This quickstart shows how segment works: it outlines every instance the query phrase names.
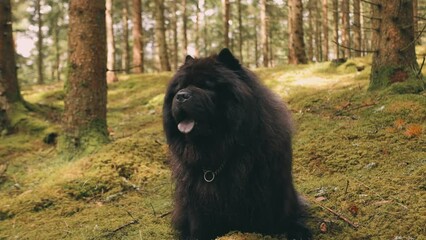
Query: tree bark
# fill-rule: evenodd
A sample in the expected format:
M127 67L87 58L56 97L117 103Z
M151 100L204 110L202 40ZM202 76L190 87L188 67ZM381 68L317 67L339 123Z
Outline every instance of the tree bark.
M339 38L339 17L338 13L339 11L338 4L338 0L333 0L333 15L334 33L334 46L335 58L338 59L340 58Z
M195 57L199 57L200 53L200 38L201 34L200 29L200 17L201 11L200 13L200 8L199 4L200 4L197 0L195 4L196 9L196 13L195 18L196 16L195 27Z
M322 0L322 32L323 36L322 41L322 51L323 51L322 55L323 61L328 61L329 47L329 39L328 34L329 30L328 25L328 1L326 0Z
M350 49L351 47L351 43L350 38L351 40L350 33L350 21L349 17L350 15L349 0L342 0L341 2L342 22L342 44L345 48L344 49L344 53L343 57L345 58L349 58L351 57L351 53Z
M155 35L158 48L158 51L160 63L160 71L170 71L171 69L169 62L167 50L166 37L166 33L164 15L164 0L156 0L156 5L155 3L156 8L155 15Z
M178 12L177 5L177 1L173 1L172 25L173 37L173 61L172 59L173 66L173 70L177 70L178 66L178 57L179 55L178 50L178 46L177 21L178 21L177 16L177 10Z
M362 46L361 27L361 13L360 0L353 0L353 11L354 21L353 25L354 45L354 49L361 50L362 50ZM361 56L361 52L359 51L355 51L354 54L356 57L360 57Z
M133 38L133 72L136 73L143 73L144 71L144 46L142 22L142 7L141 0L133 0L133 9L132 13L133 23L133 28L132 32Z
M418 32L418 25L419 19L418 12L419 8L418 4L418 0L413 0L413 14L414 28L415 36L421 33ZM416 45L421 45L421 37L417 38Z
M187 2L186 0L182 0L182 12L183 30L182 28L183 34L183 47L184 53L183 57L185 57L188 53L188 47L187 30Z
M107 82L109 83L116 82L119 80L118 79L114 70L115 70L115 47L114 34L113 27L112 6L112 0L106 0L106 18L107 40Z
M37 72L38 76L37 81L38 84L44 84L44 74L43 70L44 66L43 61L43 36L42 27L43 25L41 11L41 0L36 0L35 3L35 12L37 16L37 28L38 26L37 35L37 53L38 51L37 60Z
M261 33L261 40L263 63L263 67L268 67L269 65L269 56L268 58L269 48L268 34L269 32L269 19L267 11L267 4L266 0L261 0L260 3L260 9Z
M61 148L70 158L80 152L91 152L101 144L108 142L108 136L106 116L107 93L106 76L107 51L106 46L105 0L70 0L69 13L69 29L68 38L69 60L68 77L65 87L65 94L63 120L63 127L64 135L61 141Z
M404 82L410 79L414 79L421 83L421 80L417 80L419 68L418 64L416 60L414 31L413 20L413 11L412 0L405 0L401 2L400 0L376 0L377 6L372 6L373 10L373 16L381 21L373 21L373 28L379 30L372 35L372 45L376 51L373 55L373 58L369 89L372 90L384 88L396 82Z
M239 58L240 62L243 63L243 38L242 36L243 32L242 17L241 0L237 0L238 21L238 34Z
M307 36L307 53L308 61L313 61L314 55L314 40L313 36L315 31L314 29L314 25L315 17L313 13L313 9L314 0L309 0L307 4L308 12L308 26L309 32Z
M229 29L230 11L230 4L229 0L222 0L223 17L224 19L223 23L224 25L224 45L227 49L228 48L230 47L229 36Z
M303 5L301 0L289 0L288 4L289 8L289 53L288 58L289 64L307 64L307 59L305 51L304 37L303 24Z
M8 103L14 103L22 100L19 88L17 77L15 54L15 49L13 37L12 24L12 20L11 5L10 0L1 0L0 3L0 70L0 82L3 86L2 88L4 89L0 95L5 97Z
M122 4L122 17L123 37L121 46L122 50L122 57L121 55L122 63L122 68L128 75L129 71L129 48L130 50L129 43L129 26L128 22L129 18L128 9L129 9L128 0L124 0Z
M313 7L313 12L315 12L315 57L317 62L319 62L323 61L322 56L322 37L321 33L322 28L321 15L320 16L321 13L319 5L320 3L319 1L315 1Z

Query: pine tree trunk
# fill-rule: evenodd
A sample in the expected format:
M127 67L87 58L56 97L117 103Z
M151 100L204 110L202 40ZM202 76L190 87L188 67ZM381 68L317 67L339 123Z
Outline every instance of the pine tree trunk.
M315 17L313 13L313 9L314 0L309 0L307 4L308 12L308 26L309 32L307 35L307 53L308 61L313 61L314 55L314 40L313 36L315 31L314 29L314 25Z
M304 37L303 24L303 5L301 0L289 0L288 4L289 8L289 53L288 58L289 64L307 64L307 59L305 51Z
M267 10L267 4L266 0L261 0L260 3L260 11L261 31L261 40L263 63L263 67L268 67L269 65L269 60L268 56L269 50L268 38L269 26L269 22Z
M341 3L342 23L342 44L345 48L344 49L344 53L343 57L346 58L350 58L351 56L351 52L349 48L351 48L350 33L350 29L349 8L349 0L342 0Z
M2 86L3 90L0 96L5 96L7 102L12 103L17 102L22 100L19 88L17 77L15 54L15 50L13 37L12 24L12 20L11 5L10 0L1 0L0 3L0 70L0 82Z
M412 80L417 82L420 89L423 87L422 81L417 79L418 75L419 67L416 60L414 41L413 12L412 0L405 0L401 2L400 0L376 0L377 6L372 6L373 10L373 17L382 19L379 21L373 21L373 28L378 29L373 35L372 43L373 47L376 51L373 55L373 60L370 78L370 90L380 89L388 86L394 83Z
M258 27L256 17L254 17L254 27L253 27L255 31L254 36L255 39L254 40L255 50L254 48L255 54L254 53L255 60L255 67L258 68L259 66L259 56L258 39L258 30L257 25Z
M128 8L129 10L128 1L126 0L122 2L122 25L123 31L122 42L121 46L122 52L121 60L122 64L122 68L128 75L129 71L129 26L128 21L129 19Z
M40 0L36 0L35 3L35 12L37 16L37 25L38 29L37 34L37 53L38 51L37 60L37 72L38 76L37 81L38 84L44 84L44 75L43 70L44 66L43 61L43 36L42 27L43 25L41 11L41 5Z
M238 37L239 55L239 59L242 64L243 62L243 38L242 36L243 32L242 17L241 0L237 0L238 21Z
M179 54L178 49L178 45L177 20L178 22L177 15L177 10L178 12L177 5L177 1L173 1L172 23L173 39L173 61L172 59L173 66L173 70L177 70L178 66L178 58Z
M224 21L223 20L224 28L224 47L228 48L230 47L229 36L229 29L230 11L230 5L229 0L222 0L223 15Z
M61 141L61 148L70 158L79 152L91 152L100 145L108 142L108 136L106 116L107 93L106 74L107 55L106 44L105 0L70 0L69 13L69 29L68 38L69 60L68 77L65 87L65 94L63 120L63 127L64 135Z
M133 0L133 9L132 13L133 23L133 28L132 32L133 38L133 72L136 73L143 73L144 71L144 46L142 22L142 7L141 0Z
M361 30L361 15L360 0L353 0L353 11L354 21L353 25L354 45L354 49L361 50L362 45ZM361 52L359 51L355 51L354 55L357 57L359 57L361 56Z
M182 0L182 11L183 31L183 45L184 55L187 55L188 53L188 46L187 29L187 2L186 0Z
M338 59L340 58L340 52L339 43L340 45L339 38L339 14L338 16L339 11L338 4L338 0L333 0L333 14L334 32L334 46L335 58Z
M321 32L322 28L321 21L321 17L320 13L321 13L319 5L320 3L319 1L315 1L313 7L313 12L315 12L315 51L316 61L319 62L323 61L322 56L322 37Z
M60 39L58 38L60 38L59 33L60 35L60 28L58 27L57 26L54 30L54 37L55 55L55 62L54 66L56 74L56 81L60 82L61 80L61 71L60 66L61 61L60 60L61 52L61 48L59 43Z
M112 7L112 0L106 0L106 17L107 39L107 82L109 83L116 82L119 80L118 79L114 70L115 70L115 48L114 33L113 28Z
M200 8L199 3L197 0L195 4L196 8L196 15L195 28L195 57L199 57L200 49L200 34L201 36L200 30L200 26L199 28L200 22Z
M329 30L328 25L328 1L326 0L322 0L322 32L323 36L322 43L323 44L322 49L323 53L322 54L323 61L328 61L329 47L329 41L328 34Z
M414 30L415 35L416 37L419 33L420 34L418 29L418 25L419 19L418 12L419 8L418 4L418 0L413 0L413 12ZM421 37L417 38L417 42L416 43L417 45L421 45Z
M160 63L160 71L169 71L171 70L168 57L166 39L166 31L165 27L164 10L164 0L156 0L155 23L155 35L157 43Z

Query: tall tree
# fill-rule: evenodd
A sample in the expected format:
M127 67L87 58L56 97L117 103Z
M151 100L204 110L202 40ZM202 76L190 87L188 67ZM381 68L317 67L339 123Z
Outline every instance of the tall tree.
M308 16L308 26L309 34L307 34L307 56L309 61L312 61L314 56L314 42L313 33L315 32L314 29L314 21L316 20L314 15L313 12L314 12L313 9L314 0L309 0L307 4Z
M182 22L183 26L182 30L183 36L183 47L184 55L186 55L188 50L188 46L187 29L187 0L182 0Z
M160 62L160 71L170 71L171 69L168 56L166 38L165 20L164 15L164 0L156 0L155 3L156 10L155 11L155 33L156 41L158 49L158 53Z
M314 1L313 7L313 11L315 14L315 55L316 59L318 62L323 61L322 56L322 34L321 36L322 29L321 12L319 4L322 2L318 1Z
M73 155L81 151L88 152L92 151L101 144L108 142L108 136L106 116L107 93L106 74L107 53L106 46L105 0L70 0L69 19L68 47L69 51L69 60L68 77L65 87L65 94L63 120L63 125L64 135L61 142L62 150L66 153Z
M10 0L2 0L0 3L0 70L0 132L7 131L10 127L10 122L8 116L8 112L10 109L10 104L21 101L21 97L17 78L14 43L13 38L11 5Z
M289 0L288 4L289 10L289 51L288 58L289 64L307 64L307 59L305 51L304 37L303 24L303 5L301 0Z
M269 27L269 20L267 10L267 1L265 0L260 0L260 11L261 31L261 44L262 48L263 66L268 68L269 64L269 55L268 57L269 49L269 43L268 39Z
M418 17L419 4L418 0L413 0L413 13L414 29L415 34L421 34L417 32L419 31L418 30L419 16ZM419 37L418 36L416 44L419 45L421 45L421 38Z
M115 49L114 32L113 28L112 5L112 0L106 0L106 18L107 40L107 82L116 82L119 80L118 79L114 70L115 70Z
M11 5L10 0L1 0L0 3L0 70L0 82L4 91L0 95L5 97L8 103L14 103L22 100L18 84L16 67L15 50L12 27L12 18Z
M122 62L122 69L127 73L129 73L129 26L128 22L129 18L128 9L129 9L129 5L127 0L124 0L122 4L122 19L123 37L121 45L122 53L121 64Z
M230 10L230 4L229 0L222 0L223 17L224 33L224 47L228 48L230 47L229 36L229 32Z
M358 50L362 50L362 46L361 29L361 9L360 0L353 0L353 12L354 20L353 25L354 45L354 49ZM361 55L361 51L355 51L354 55L357 57L360 57Z
M339 38L339 14L338 16L339 10L338 5L338 0L332 0L333 6L333 12L334 36L334 45L335 49L334 50L335 54L335 58L338 59L340 58Z
M238 21L238 43L239 49L238 47L239 53L239 59L242 63L243 61L243 38L242 36L243 32L242 15L242 11L241 0L237 0Z
M177 1L173 1L172 6L173 6L172 15L172 22L173 40L173 58L172 62L173 70L176 70L178 67L178 60L179 62L178 55L179 57L178 48L178 35L177 31L178 29L177 24L178 20L177 15L178 8L177 7Z
M37 34L37 53L38 51L37 60L37 71L38 75L37 82L39 84L44 84L44 74L43 70L44 66L43 61L44 60L43 53L43 33L42 29L43 25L41 10L41 0L36 0L35 3L35 14L37 17L37 29L38 27Z
M349 20L350 15L350 11L349 0L342 0L341 3L342 23L342 29L341 27L342 33L342 44L344 47L344 56L342 57L350 58L351 56L351 52L350 50L351 46L350 27L350 18Z
M143 73L144 71L144 43L143 39L142 16L142 5L141 0L133 0L133 9L132 13L133 25L132 36L133 34L133 72L136 73Z
M322 44L323 44L322 49L323 53L322 54L323 61L328 61L329 47L329 41L328 34L329 30L328 25L328 1L326 0L322 0L322 35L323 33Z
M416 79L419 71L419 67L416 60L414 31L413 20L413 4L412 0L405 0L401 2L400 0L376 0L374 5L372 5L373 11L373 16L376 21L373 21L373 28L378 30L372 35L372 41L375 52L373 56L372 68L370 78L370 90L383 88L397 82L403 82L412 79ZM418 80L420 84L422 80Z

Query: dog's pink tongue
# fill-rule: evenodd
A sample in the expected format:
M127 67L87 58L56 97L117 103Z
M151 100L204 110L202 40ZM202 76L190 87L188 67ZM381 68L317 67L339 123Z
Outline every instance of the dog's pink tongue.
M185 120L181 122L178 125L178 130L183 133L187 134L187 133L191 132L195 124L196 123L192 120Z

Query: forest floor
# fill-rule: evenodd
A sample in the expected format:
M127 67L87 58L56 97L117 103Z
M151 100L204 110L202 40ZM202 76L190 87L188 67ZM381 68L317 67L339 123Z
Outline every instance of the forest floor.
M119 82L109 85L108 121L112 142L92 154L70 161L62 159L51 142L55 132L60 132L59 122L64 96L61 83L24 89L23 96L30 104L32 110L23 110L13 118L18 133L0 137L0 239L173 239L170 221L172 183L167 159L167 150L161 124L161 110L163 94L171 73L122 75ZM426 91L419 94L394 94L387 91L367 92L369 71L369 59L362 58L350 61L338 67L326 63L255 70L262 80L287 102L292 112L297 129L294 142L294 173L296 187L310 205L311 217L307 220L317 239L426 239ZM280 236L263 236L256 234L231 233L219 239L280 239ZM356 72L355 65L366 65L365 71Z

